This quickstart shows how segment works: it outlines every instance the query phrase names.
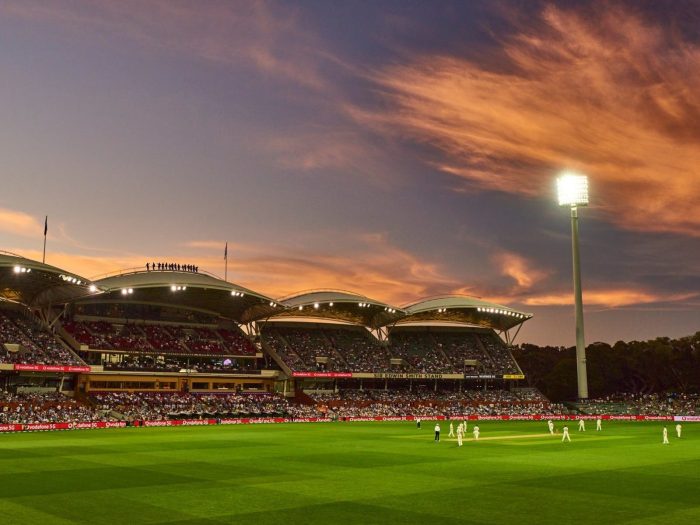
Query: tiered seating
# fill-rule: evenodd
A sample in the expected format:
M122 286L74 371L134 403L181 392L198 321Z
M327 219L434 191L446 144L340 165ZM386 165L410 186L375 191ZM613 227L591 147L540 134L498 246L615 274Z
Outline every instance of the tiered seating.
M281 350L284 355L289 357L293 361L296 370L348 371L348 366L333 348L322 330L311 328L274 327L267 330L277 336L273 340L275 349ZM319 363L315 360L318 356L327 358L327 363ZM287 348L283 347L285 340ZM297 359L291 357L296 355Z
M5 392L0 392L0 423L20 424L58 422L82 422L102 420L102 414L96 411L89 406L58 393L43 394L39 393L23 394L13 394Z
M371 337L365 330L353 327L310 326L306 327L267 326L262 331L263 340L270 345L293 371L337 371L373 373L390 372L433 373L453 373L476 372L496 375L521 373L509 350L495 334L478 333L473 331L435 330L431 331L397 330L390 334L390 345L385 347ZM477 366L469 368L464 360L477 360ZM391 365L392 358L401 359L404 365ZM317 363L317 357L329 358L327 363Z
M120 327L117 325L110 325L112 333L107 332L107 339L112 348L116 350L147 351L152 349L143 331L135 325L131 324L125 324Z
M63 323L64 328L80 343L96 350L113 350L176 355L255 355L256 349L250 341L242 332L229 329L214 330L207 328L178 325L158 325L112 324L108 322L67 321Z
M651 415L700 415L700 394L658 394L618 393L613 395L602 398L593 399L576 404L577 408L584 414L603 414L636 415L640 414Z
M251 342L242 332L225 329L219 329L217 332L224 341L228 353L235 355L256 355L256 350Z
M262 338L282 359L291 370L304 371L308 369L301 357L289 346L287 344L280 334L273 328L265 328L262 333Z
M44 393L14 394L0 391L0 424L20 424L99 421L105 419L102 412L76 400L59 393Z
M464 365L464 360L477 360L479 364L477 369L485 373L491 373L493 369L493 363L490 357L480 346L473 333L469 332L452 332L450 331L438 332L437 331L432 334L436 342L450 361L454 370L461 371L475 371L474 367L469 368Z
M393 356L402 358L411 366L414 372L423 373L443 373L460 372L461 368L455 370L452 364L437 346L434 340L429 333L417 331L395 331L390 336L390 350Z
M452 416L477 415L552 414L566 413L563 405L551 403L536 390L525 389L512 391L500 390L466 390L461 392L422 390L417 391L395 390L346 390L325 394L310 394L317 404L328 408L328 412L339 417L359 416L363 417L386 416L416 416L441 414Z
M214 417L268 417L272 416L287 417L297 415L315 414L316 411L293 406L282 396L275 394L239 394L235 393L217 394L169 393L149 393L106 392L91 394L96 405L103 410L114 411L129 419L161 420L185 418Z
M170 331L168 327L153 325L145 325L143 328L146 334L148 342L153 349L169 353L186 353L187 349Z
M510 351L500 338L493 333L479 333L478 336L482 344L489 354L493 363L493 371L497 374L520 374L521 371Z
M39 324L13 311L0 311L0 362L20 364L65 365L85 365L77 357L63 347L53 334L43 329ZM20 344L22 349L18 352L10 352L5 349L4 344Z
M338 329L324 330L327 336L336 351L341 355L348 366L348 370L355 372L369 372L373 373L394 371L399 373L404 367L390 366L391 355L387 348L382 346L363 329Z

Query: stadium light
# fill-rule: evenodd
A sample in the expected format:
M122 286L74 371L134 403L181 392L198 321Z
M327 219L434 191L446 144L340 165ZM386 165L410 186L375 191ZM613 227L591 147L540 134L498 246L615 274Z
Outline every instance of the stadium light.
M588 392L583 314L580 263L578 219L578 207L587 206L589 202L588 189L588 180L586 176L570 173L564 173L557 181L557 188L559 205L569 207L571 214L572 248L573 277L576 325L576 351L577 373L578 395L579 399L588 399Z
M570 173L564 173L557 181L558 200L560 206L588 206L588 179L586 176Z
M97 290L97 286L93 284L92 283L89 287L89 291L92 293L95 293Z

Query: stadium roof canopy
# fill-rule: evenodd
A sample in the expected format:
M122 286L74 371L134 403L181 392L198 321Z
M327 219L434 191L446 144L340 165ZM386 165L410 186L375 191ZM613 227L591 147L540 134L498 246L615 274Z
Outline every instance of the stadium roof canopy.
M427 299L404 307L407 313L400 323L427 322L449 322L469 324L475 326L481 326L503 331L508 330L523 323L532 317L532 314L521 312L505 306L468 296L454 295L445 296Z
M101 296L78 302L82 304L93 302L128 303L137 303L197 310L245 323L270 316L283 308L277 301L241 286L225 281L205 272L165 271L144 271L140 270L121 273L96 280L95 283L102 292Z
M47 264L29 259L7 252L0 252L0 299L20 303L33 308L39 308L54 304L61 304L94 294L90 287L91 283L88 279Z
M313 290L298 293L279 300L287 309L274 316L275 320L286 317L305 318L315 318L340 321L376 328L386 325L403 317L407 313L399 308L367 297L353 292L334 290Z

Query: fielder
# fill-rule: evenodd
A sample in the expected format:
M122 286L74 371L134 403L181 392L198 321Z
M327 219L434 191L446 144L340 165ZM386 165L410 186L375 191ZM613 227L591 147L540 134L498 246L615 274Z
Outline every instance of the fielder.
M599 416L596 420L596 431L602 431L602 420Z
M457 437L458 447L461 447L463 443L463 434L464 430L462 424L459 424L457 430Z
M554 424L552 420L550 418L547 423L549 431L549 432L552 436L554 433Z
M474 440L478 440L479 438L480 431L478 426L474 426L473 431Z
M663 430L663 440L662 444L669 444L668 435L668 431L666 427L664 427Z
M454 423L450 422L449 431L448 437L455 437L454 428L453 424Z
M680 423L678 423L675 428L676 429L677 437L680 438L681 438L682 427Z
M578 426L578 430L581 431L585 432L585 422L583 418L580 418L579 421Z
M570 436L569 433L568 426L564 426L563 429L563 433L562 442L566 441L571 442Z

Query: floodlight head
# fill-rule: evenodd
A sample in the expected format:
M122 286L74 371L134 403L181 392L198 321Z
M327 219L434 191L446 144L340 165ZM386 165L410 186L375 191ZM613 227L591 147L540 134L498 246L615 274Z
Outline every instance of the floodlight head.
M588 206L588 180L587 176L567 173L557 179L558 200L560 206L567 206L571 207L584 206Z

